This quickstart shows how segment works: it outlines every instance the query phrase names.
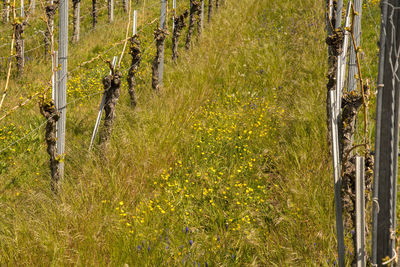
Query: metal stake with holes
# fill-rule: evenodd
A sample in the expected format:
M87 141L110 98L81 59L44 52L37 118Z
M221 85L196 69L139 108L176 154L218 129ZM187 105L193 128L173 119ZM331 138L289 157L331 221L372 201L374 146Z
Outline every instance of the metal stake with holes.
M382 3L382 20L380 42L380 56L378 74L377 119L376 126L374 180L374 202L377 201L378 205L374 205L373 219L372 258L372 263L380 266L392 263L396 257L395 247L397 184L398 152L400 97L400 82L398 78L400 76L398 47L400 43L400 3L396 0L384 0Z
M99 109L98 114L95 125L92 135L90 143L89 150L91 150L93 146L99 127L101 121L102 115L103 112L106 99L106 95L104 92L103 95L101 103ZM118 57L114 55L112 63L113 68L115 68L117 61ZM110 74L111 76L112 72L110 69Z
M68 50L68 0L60 0L59 5L59 55L58 62L60 65L58 84L57 101L57 108L60 113L60 118L57 122L57 154L63 157L65 152L65 134L66 120L67 86L67 76L68 70L67 66ZM64 173L64 163L63 160L60 164L60 176L62 180Z

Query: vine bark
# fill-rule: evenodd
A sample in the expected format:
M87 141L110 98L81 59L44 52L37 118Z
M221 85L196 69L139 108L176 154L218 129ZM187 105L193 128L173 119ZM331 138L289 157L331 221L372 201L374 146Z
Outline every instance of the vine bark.
M136 107L137 103L136 92L135 94L136 80L136 76L141 60L142 54L139 39L137 35L134 35L130 40L130 54L132 59L131 60L131 65L129 69L128 74L127 80L129 88L130 102L132 108Z

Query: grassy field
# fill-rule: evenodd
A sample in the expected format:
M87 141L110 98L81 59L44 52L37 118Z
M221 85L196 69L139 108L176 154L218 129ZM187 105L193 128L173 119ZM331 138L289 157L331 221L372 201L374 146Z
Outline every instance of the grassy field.
M97 62L77 71L70 78L68 96L72 103L68 109L65 175L62 194L55 196L50 189L49 173L43 128L0 155L0 263L11 265L34 265L187 266L331 266L336 258L336 246L334 222L333 180L326 138L326 91L327 53L323 3L312 0L251 0L225 1L189 52L182 50L177 65L171 63L168 40L167 47L164 87L160 95L152 94L150 63L154 54L154 48L145 54L139 79L137 109L129 108L129 97L125 80L117 109L117 119L106 161L102 160L99 151L87 151L102 91L101 78L108 71L104 63ZM113 43L124 38L125 20L104 27L105 31L90 32L78 45L72 45L71 70L81 62L110 48ZM0 122L2 148L44 122L34 103ZM12 88L5 110L17 103L20 95L26 96L43 87L39 82L48 79L49 67L45 61L40 64L32 62L27 65L31 70L23 80L13 77ZM374 19L379 13L377 6L371 4L370 15L365 21L366 51L366 62L371 68L371 77L376 77ZM146 27L141 36L144 47L151 47L153 25ZM108 59L122 50L118 47L105 53ZM157 14L155 9L146 16L147 23ZM128 68L128 57L125 57L121 69ZM351 249L345 255L351 260ZM151 7L157 1L147 1Z

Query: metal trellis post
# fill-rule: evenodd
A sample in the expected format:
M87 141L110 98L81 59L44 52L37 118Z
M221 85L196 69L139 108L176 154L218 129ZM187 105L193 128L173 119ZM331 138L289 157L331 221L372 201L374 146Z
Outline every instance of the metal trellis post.
M342 14L343 4L343 0L339 0L337 1L336 18L335 16L336 20L335 29L341 28L340 27L342 23Z
M332 117L331 121L332 133L332 147L333 165L334 183L335 203L336 223L337 239L337 243L339 262L339 267L345 267L345 262L344 242L343 221L342 211L341 190L342 184L341 169L340 154L338 132L338 118L339 116L337 112L338 108L337 107L338 103L336 101L336 90L330 90L331 108L330 106Z
M396 209L398 152L400 83L398 78L400 74L398 58L398 46L400 42L400 29L399 2L396 0L384 0L382 3L382 14L380 44L380 56L378 74L377 118L376 125L374 180L374 197L372 245L372 263L381 266L392 261L395 254Z
M135 36L137 33L137 10L134 10L133 15L133 27L132 31L133 29L132 33L133 35L131 36Z
M336 98L337 104L338 102L337 109L337 114L339 114L339 122L341 115L340 117L341 112L340 112L342 100L343 91L345 82L346 64L348 46L349 44L349 31L345 30L343 42L342 51L340 55L338 57L337 69ZM350 17L352 4L350 0L348 3L345 22L345 29L346 29L351 26L350 25Z
M59 56L58 61L60 65L59 76L58 82L59 82L58 88L57 99L58 110L60 113L60 118L57 122L57 154L64 158L65 148L65 134L66 120L67 86L67 76L68 70L67 66L68 52L68 0L60 0L59 5ZM60 161L60 176L62 180L64 173L64 162Z
M348 80L348 84L347 88L349 92L357 89L358 80L354 77L358 74L358 68L356 60L356 51L353 45L351 45L350 48L349 63ZM358 13L355 17L353 23L354 33L355 42L357 47L360 46L361 40L361 28L362 8L363 0L355 0L354 3L354 10Z

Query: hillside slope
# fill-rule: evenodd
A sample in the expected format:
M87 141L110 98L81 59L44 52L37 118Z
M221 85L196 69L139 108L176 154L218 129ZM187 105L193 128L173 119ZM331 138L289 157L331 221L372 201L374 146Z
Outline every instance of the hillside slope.
M226 0L190 52L183 52L177 65L167 62L164 87L162 95L153 95L149 86L139 87L139 105L135 111L131 111L125 83L117 109L118 117L105 163L97 152L88 153L86 147L93 126L96 102L75 106L68 116L68 133L65 181L62 194L57 198L48 189L49 174L43 139L37 138L35 142L41 141L39 154L20 159L19 175L9 175L2 186L3 197L0 206L0 262L12 265L53 265L170 266L199 264L203 266L247 266L328 265L335 257L335 242L332 181L326 144L325 115L325 89L326 55L323 5L312 0L292 1L247 0L231 1Z

